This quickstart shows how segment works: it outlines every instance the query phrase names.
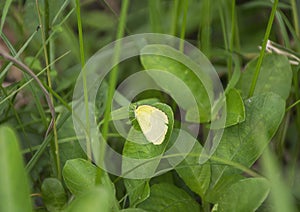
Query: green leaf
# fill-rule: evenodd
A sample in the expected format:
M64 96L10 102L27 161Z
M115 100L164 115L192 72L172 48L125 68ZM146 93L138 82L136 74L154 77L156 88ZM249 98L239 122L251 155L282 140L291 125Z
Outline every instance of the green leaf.
M125 143L123 150L123 156L125 157L122 162L122 169L125 177L130 178L134 178L134 176L152 176L155 172L155 171L159 164L161 157L165 150L168 144L169 139L173 129L174 121L173 112L171 108L167 105L162 103L155 103L150 106L158 108L166 114L168 118L169 122L168 126L168 130L165 136L165 139L163 143L159 145L155 145L148 142L141 131L136 130L134 126L138 124L133 122L133 126L130 130L128 135L128 139ZM128 160L125 158L138 159L139 160ZM134 142L130 139L134 138ZM137 174L140 173L141 175Z
M200 165L199 162L199 155L200 155L202 151L202 147L198 141L196 141L193 148L189 154L186 157L175 169L178 174L189 188L196 193L201 197L204 197L204 195L210 183L211 168L209 163L207 163ZM187 138L185 139L196 139L191 136ZM188 133L185 134L189 135Z
M218 211L221 212L233 211L238 212L251 211L255 211L262 203L266 198L269 192L270 188L269 182L263 178L250 178L244 179L239 181L231 186L230 188L226 190L220 198L218 202Z
M112 211L113 197L112 197L110 192L108 189L101 186L98 186L88 191L77 198L71 203L67 209L68 212L101 212L110 212Z
M151 186L151 190L150 197L140 204L138 207L150 212L151 211L155 212L158 211L171 212L194 211L200 211L200 208L197 202L183 190L171 184L163 183L159 183L161 184L155 184Z
M130 207L136 207L136 205L142 202L149 197L150 193L150 191L149 180L138 180L128 179L124 179L124 184L126 188L127 192L128 196L129 194L129 199Z
M235 55L227 52L224 53L228 56L226 57L230 57L232 58L235 65L233 73L231 78L227 85L226 90L225 88L225 93L226 93L235 87L239 80L241 75L240 64L239 58Z
M66 184L71 193L75 195L79 195L92 188L95 187L96 181L97 171L97 167L95 166L90 162L83 159L73 159L67 161L63 169L63 177Z
M288 60L285 56L274 54L266 54L264 58L259 76L257 82L253 96L261 94L267 92L273 92L279 95L286 100L288 97L290 92L292 79L292 71L291 66ZM249 94L250 89L257 62L258 57L247 64L245 71L243 72L239 81L236 88L242 90L242 96L245 97Z
M238 163L244 166L249 167L257 160L277 130L285 113L285 102L279 95L272 93L266 93L266 94L255 96L245 101L246 117L244 122L225 129L220 143L211 159L218 158L218 162L212 165L212 182L211 187L214 187L217 182L225 175L236 173L240 173L240 171L234 167L225 165L226 161ZM220 160L224 160L224 164L220 164Z
M13 130L6 126L0 126L0 165L2 174L0 174L0 211L19 212L19 211L30 212L32 211L32 207L29 188L27 178L19 145L17 138Z
M54 178L48 178L44 180L41 189L42 193L43 201L48 211L52 212L53 211L59 211L63 208L66 203L67 199L66 193L61 183L58 179Z
M206 194L205 198L211 202L213 203L217 203L223 193L227 190L235 183L243 179L245 179L245 177L239 174L233 174L231 175L226 175L222 176L219 181L215 184L213 188L210 188Z
M239 123L244 121L245 119L245 111L244 104L239 92L235 89L230 89L226 95L226 113L227 111L226 122L225 127L231 126Z
M199 123L199 122L206 122L210 120L210 103L209 96L213 98L212 86L212 82L205 72L189 58L179 51L167 45L162 45L154 44L145 46L141 51L141 62L145 69L159 70L175 75L171 78L161 74L158 76L151 76L157 84L166 91L171 94L172 98L178 103L181 102L180 107L187 111L186 118L187 121ZM199 112L200 118L195 113L195 106L192 102L189 95L182 90L183 86L178 86L178 84L173 82L178 78L188 87L192 94L192 98L195 99ZM202 76L197 76L190 68L200 70L198 74Z
M5 22L6 16L8 12L10 6L12 2L12 0L5 0L5 4L3 8L2 13L0 28L0 34L2 34L3 27Z
M79 159L73 159L67 161L63 169L63 177L67 187L75 196L80 196L88 192L98 186L104 187L106 191L110 192L110 196L115 196L115 190L114 186L109 177L107 173L95 166L90 162L86 160L78 158ZM112 201L112 206L114 209L118 208L118 204L115 197L113 203Z

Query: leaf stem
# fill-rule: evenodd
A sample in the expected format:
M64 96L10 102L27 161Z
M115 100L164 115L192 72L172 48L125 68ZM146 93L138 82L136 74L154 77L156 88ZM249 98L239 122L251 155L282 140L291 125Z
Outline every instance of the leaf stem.
M174 2L172 18L171 30L170 34L174 36L176 36L177 30L178 19L179 13L178 15L179 11L179 0L174 0Z
M161 6L160 5L160 1L158 0L150 0L152 1L148 1L149 15L152 31L152 32L157 33L162 33L162 28L161 23L162 23L160 11Z
M236 17L235 10L236 10L235 5L235 0L232 0L231 11L231 33L229 43L229 48L230 54L233 54L233 46L235 35L235 19L236 21L235 15ZM231 79L233 71L233 63L232 56L228 58L228 82Z
M76 0L76 7L77 21L79 38L80 58L81 61L82 75L83 86L84 96L85 114L86 120L85 126L86 130L86 147L87 159L91 161L92 155L91 153L90 130L89 113L89 108L88 104L89 100L88 99L87 80L87 75L85 67L84 69L85 63L84 43L83 40L83 32L82 27L81 16L80 1L78 0Z
M300 103L300 99L298 100L288 107L286 108L286 112L287 112L297 105L298 104Z
M299 22L299 18L297 10L297 5L295 0L291 0L292 13L293 17L294 26L297 37L300 38Z
M184 49L184 43L186 28L187 13L188 9L188 0L184 0L183 17L181 28L180 39L181 39L180 41L180 45L179 49L182 53Z
M272 9L268 23L261 49L260 54L256 67L254 75L252 81L250 89L248 96L248 98L252 97L254 93L256 85L260 72L262 64L266 49L267 43L269 38L273 23L279 0L274 0L273 6Z
M46 43L47 40L49 36L50 27L49 24L49 4L48 0L45 0L44 8L45 10L44 22L44 26L41 31L43 46L45 60L46 66L47 82L50 88L52 88L51 76L51 72L49 64L50 47L48 43ZM55 119L55 115L54 114L53 123L53 130L54 140L51 144L51 149L56 167L56 172L58 179L61 179L62 177L60 163L59 149L57 132ZM39 7L38 0L36 0L36 7L40 26L43 26L40 12ZM53 105L54 100L52 95L50 92L49 96L52 103Z
M205 0L204 2L203 0L203 5L201 11L202 16L201 17L199 28L198 39L200 42L199 46L205 55L209 58L210 58L211 48L210 32L211 30L211 0Z
M110 117L110 112L112 101L113 94L116 86L118 74L118 66L116 65L112 70L110 74L108 94L106 107L104 117L104 122L102 130L102 134L105 141L107 139L108 129L108 125ZM124 34L124 30L126 21L127 10L129 5L129 1L128 0L124 0L122 3L121 15L119 25L118 24L117 40L122 38ZM120 42L116 42L114 55L113 62L114 64L119 58L120 52L119 52L121 48L121 44Z

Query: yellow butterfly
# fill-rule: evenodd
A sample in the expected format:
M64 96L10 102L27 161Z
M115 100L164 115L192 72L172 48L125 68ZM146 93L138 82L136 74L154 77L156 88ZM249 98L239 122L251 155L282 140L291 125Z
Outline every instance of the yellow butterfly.
M148 105L141 105L136 107L134 111L135 117L143 133L147 140L155 145L159 145L164 141L168 128L168 118L166 114L162 111L155 107Z

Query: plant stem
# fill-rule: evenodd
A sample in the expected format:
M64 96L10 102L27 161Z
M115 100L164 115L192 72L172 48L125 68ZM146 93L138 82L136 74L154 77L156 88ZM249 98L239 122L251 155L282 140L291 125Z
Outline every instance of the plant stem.
M297 7L296 0L291 0L292 13L293 17L294 26L297 37L300 38L299 22L298 12L297 11Z
M184 41L185 37L186 25L187 14L188 8L188 0L184 0L183 17L181 29L180 37L181 41L180 39L180 45L179 49L182 53L184 49Z
M179 14L178 16L179 10L179 0L174 0L173 15L172 19L171 30L170 34L174 36L176 36L177 30L178 18Z
M43 85L43 84L30 68L28 67L24 64L13 57L2 51L0 51L0 55L7 60L12 62L15 66L19 68L31 76L37 83L44 94L50 111L52 118L49 125L45 135L45 137L47 137L51 129L52 129L55 118L55 111L54 106L51 100L50 95Z
M288 107L286 108L286 112L287 112L298 104L300 103L300 99L298 99L298 100Z
M252 97L254 93L256 85L260 72L263 60L265 53L267 43L272 27L279 0L274 0L273 6L272 9L268 23L264 38L261 49L260 53L253 78L248 96L248 98Z
M161 23L162 23L160 11L161 6L160 5L160 1L158 0L150 0L149 2L148 0L149 10L149 15L152 31L152 32L157 33L162 33L162 28Z
M198 32L200 44L201 49L205 55L209 58L211 49L210 33L211 27L210 29L211 19L211 13L210 15L211 7L211 0L207 0L203 1L203 6L201 12L202 15L200 20L199 33Z
M84 43L83 40L83 32L82 27L81 16L80 1L78 0L76 0L76 7L77 21L79 38L80 58L81 62L82 74L83 87L84 95L85 115L86 119L85 128L86 126L86 147L87 159L90 160L91 160L92 156L91 149L90 127L89 116L89 107L88 102L89 102L88 98L87 81L86 79L87 75L85 67L84 69L85 63Z
M104 117L104 121L102 129L102 135L105 142L106 142L108 133L109 123L110 117L110 113L113 97L114 91L117 83L118 73L118 64L116 64L118 60L120 55L121 43L121 42L116 41L115 47L114 49L113 64L115 64L115 65L110 74L109 82L109 86L108 90L106 108L105 107ZM117 40L121 39L124 35L124 31L126 23L127 13L128 8L129 4L129 0L123 0L122 3L121 14L117 32ZM101 151L99 162L101 164L102 164L104 157L105 152L104 147L102 144L100 152Z
M236 24L235 19L236 21L235 15L236 17L235 10L236 10L235 5L235 0L232 0L231 11L231 34L229 42L229 51L231 55L233 52L233 46L235 35L235 26ZM228 82L231 79L233 70L233 63L232 56L228 58Z
M49 87L52 89L51 74L51 72L49 64L49 55L50 49L49 51L49 46L46 42L47 38L48 39L50 27L49 24L49 4L48 0L45 0L45 8L44 6L45 12L44 21L44 25L43 25L39 8L38 0L36 0L36 6L38 14L39 22L40 26L43 26L41 31L42 37L44 54L46 66L47 82ZM62 178L61 173L59 150L56 125L55 118L54 116L53 127L54 140L55 141L51 142L51 151L53 155L56 168L57 179L61 179ZM50 100L53 105L53 97L51 93L48 95L50 96Z

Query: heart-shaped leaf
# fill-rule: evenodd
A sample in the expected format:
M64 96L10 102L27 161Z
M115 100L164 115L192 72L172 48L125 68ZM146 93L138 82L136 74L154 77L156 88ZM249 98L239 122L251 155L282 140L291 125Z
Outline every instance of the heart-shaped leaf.
M279 95L284 99L288 98L290 92L292 79L292 71L291 66L287 58L284 56L276 54L266 54L263 61L254 92L254 96L259 95L266 92L273 92ZM255 71L258 57L247 64L245 70L242 74L236 88L241 90L243 97L247 97L249 93Z
M238 212L249 211L255 211L262 203L266 198L269 192L270 188L269 182L263 178L246 178L248 179L243 179L235 183L228 189L222 192L222 194L218 202L218 211L221 212L234 211Z
M67 201L67 196L65 191L61 183L58 179L54 178L48 178L44 180L41 189L42 193L43 201L49 211L58 211L62 209L63 208Z
M147 211L158 211L171 212L194 211L200 211L200 208L197 202L183 190L171 184L163 183L159 183L161 184L155 184L151 186L151 190L150 197L140 204L138 207L143 209Z
M154 176L156 170L160 162L162 156L168 144L169 139L173 129L174 121L173 112L171 108L167 105L162 103L155 103L151 105L157 108L162 111L167 115L169 123L168 124L168 130L165 136L165 139L163 143L159 145L155 145L151 143L147 142L145 143L146 140L143 135L141 131L136 130L133 126L129 132L128 139L136 138L134 141L127 140L124 145L123 152L122 170L125 177L130 178L135 178L135 176L148 176L145 178L149 178L149 176ZM137 140L141 138L143 140Z
M252 97L245 102L246 118L244 122L225 129L221 140L212 158L212 179L211 188L213 188L223 176L229 175L242 172L232 166L224 165L227 161L238 163L246 167L250 167L259 157L277 130L285 113L285 102L279 95L272 93L265 93L265 94ZM218 158L219 162L213 163L214 157ZM223 159L224 164L219 164ZM215 201L214 198L209 201Z
M180 107L187 111L186 117L187 121L199 123L200 122L206 122L210 120L210 102L209 97L213 98L213 88L211 80L208 75L204 72L200 66L195 63L188 57L179 51L167 45L162 45L154 44L145 46L141 51L141 61L145 69L150 70L157 70L169 73L173 75L169 77L163 77L166 75L160 74L152 77L156 83L168 93L170 93L174 100L181 103ZM178 79L183 82L182 86L173 81ZM200 117L195 114L195 105L199 111ZM184 90L187 86L190 92L191 92L192 96L187 95L190 94ZM191 70L198 70L197 74ZM196 101L196 106L194 103L190 98Z

